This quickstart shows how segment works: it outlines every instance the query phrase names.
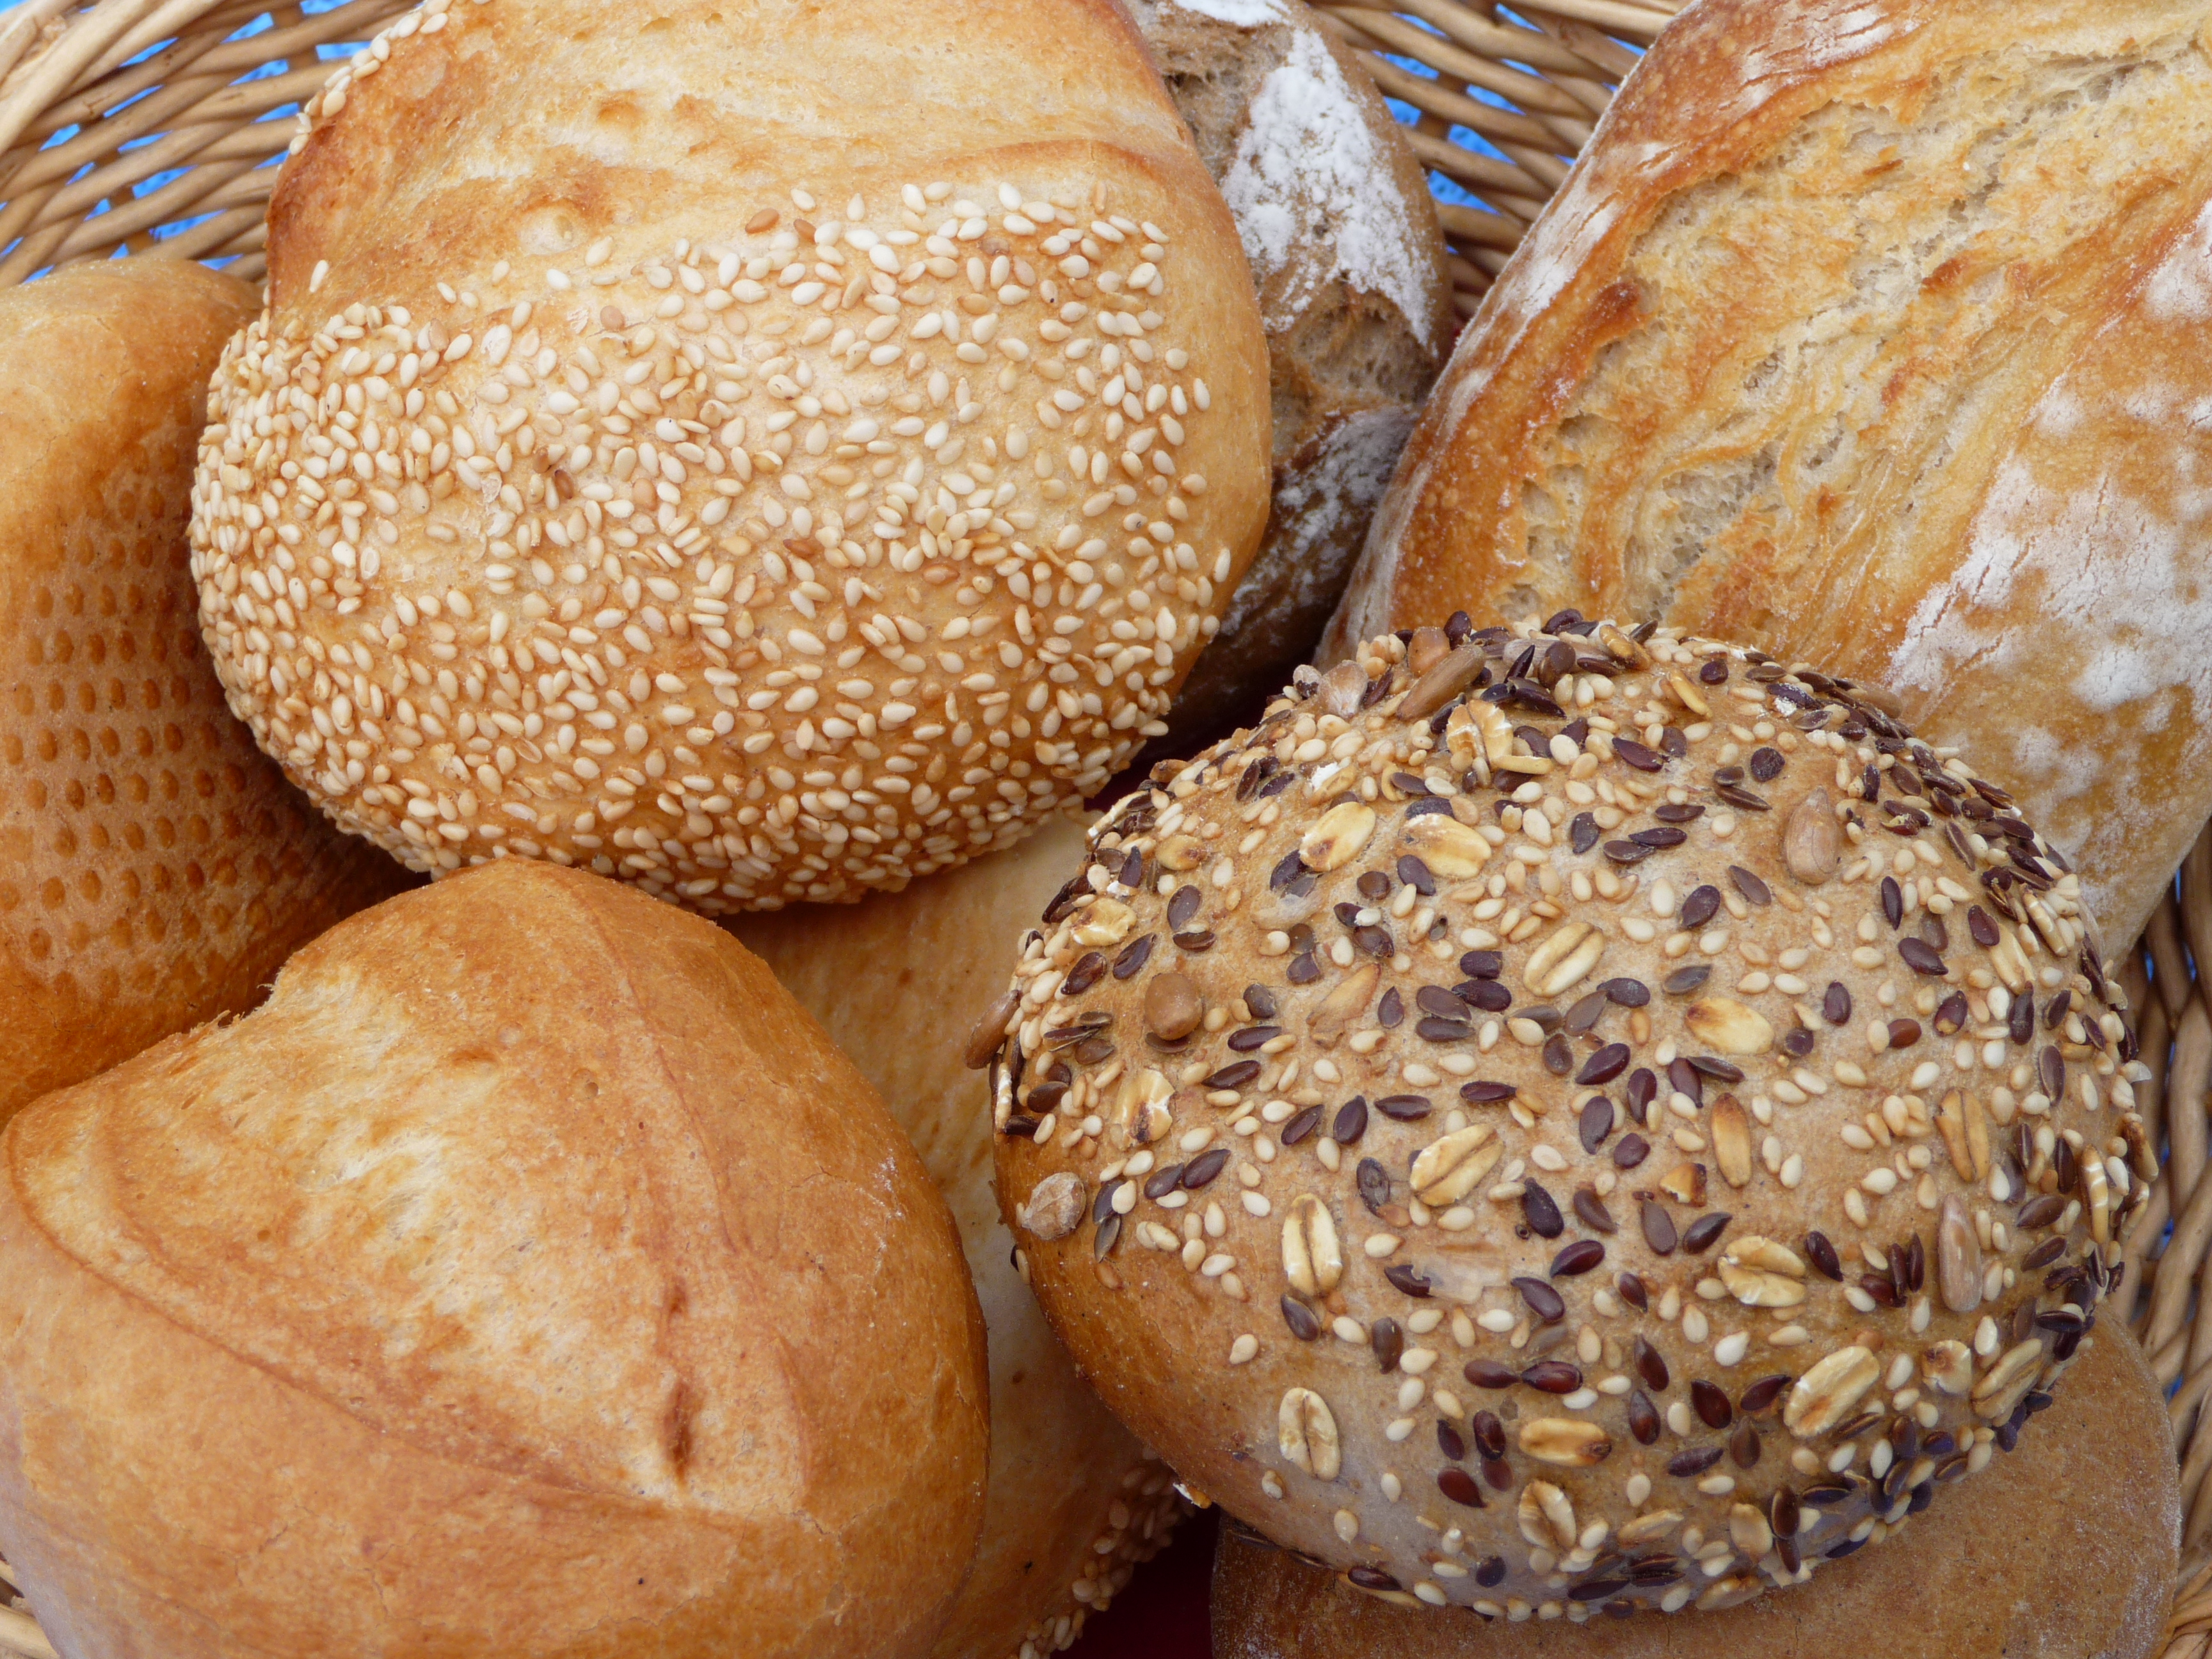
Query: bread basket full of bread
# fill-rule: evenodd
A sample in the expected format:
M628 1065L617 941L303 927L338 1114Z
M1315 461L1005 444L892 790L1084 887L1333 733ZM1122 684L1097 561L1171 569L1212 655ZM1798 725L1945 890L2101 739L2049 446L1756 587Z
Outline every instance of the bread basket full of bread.
M1211 1651L1226 1659L2201 1658L2212 1650L2212 0L909 0L20 1L0 13L0 1651L31 1658L1035 1659ZM1146 1563L1206 1549L1210 1593Z

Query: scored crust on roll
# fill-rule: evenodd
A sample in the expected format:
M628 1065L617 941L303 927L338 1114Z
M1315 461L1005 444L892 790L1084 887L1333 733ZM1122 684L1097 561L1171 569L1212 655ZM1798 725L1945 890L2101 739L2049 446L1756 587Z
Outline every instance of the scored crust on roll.
M2203 329L2212 316L2212 4L2198 0L1711 0L1682 11L1628 77L1574 170L1500 276L1425 409L1318 660L1455 608L1541 617L1561 607L1665 622L1889 686L1930 742L1966 743L2085 872L2092 908L2117 940L2142 928L2212 807L2212 551Z
M1566 614L1547 633L1453 624L1377 640L1324 678L1308 671L1262 721L1121 803L1024 951L994 1085L1000 1185L1039 1301L1110 1406L1188 1480L1279 1542L1419 1601L1549 1617L1610 1603L1727 1606L1887 1535L1948 1479L1983 1467L2089 1328L2129 1215L2157 1170L2131 1087L2145 1076L2080 906L2078 878L1962 756L1916 742L1872 691L1734 647Z
M1343 586L1420 405L1441 367L1454 322L1447 253L1423 169L1366 70L1300 0L1129 0L1129 9L1236 220L1259 293L1269 354L1274 470L1269 524L1259 552L1233 592L1218 636L1177 695L1169 741L1211 737L1263 703L1313 647Z
M1265 344L1237 234L1126 18L1107 0L927 0L893 8L802 0L431 3L313 101L270 210L270 302L217 372L193 520L204 623L237 713L338 820L418 868L453 868L512 853L586 866L710 913L859 896L1016 840L1042 817L1097 790L1158 723L1264 528L1268 476Z
M993 1139L985 1082L965 1054L969 1030L1005 988L1020 933L1083 854L1083 829L1055 818L1020 846L849 907L799 907L726 922L873 1084L921 1154L951 1206L987 1325L993 1437L983 1535L974 1567L933 1650L935 1659L1034 1659L1066 1647L1165 1540L1181 1508L1168 1469L1114 1419L1077 1372L1012 1263L1016 1241L1001 1216L993 1180Z
M1909 1546L1866 1552L1824 1571L1803 1590L1686 1620L1613 1620L1515 1626L1395 1607L1285 1554L1224 1533L1214 1570L1212 1632L1218 1659L1806 1659L1854 1652L1881 1659L2149 1659L2161 1651L2178 1559L2182 1511L2172 1433L2158 1385L2130 1338L2109 1325L2086 1341L2062 1391L2021 1434L2017 1452L1960 1488L1942 1490Z
M243 283L186 261L139 259L75 266L0 294L0 1024L8 1032L0 1118L42 1093L84 1079L175 1031L252 1006L285 957L324 928L402 885L400 872L321 821L230 715L199 637L185 540L193 453L205 416L206 383L228 337L251 317L253 295Z
M754 958L706 922L585 873L513 860L410 894L343 924L297 953L258 1012L174 1039L20 1114L0 1136L0 1540L54 1647L65 1655L466 1654L487 1659L705 1659L741 1647L750 1659L922 1659L969 1564L982 1511L987 1429L982 1328L943 1200L866 1083Z

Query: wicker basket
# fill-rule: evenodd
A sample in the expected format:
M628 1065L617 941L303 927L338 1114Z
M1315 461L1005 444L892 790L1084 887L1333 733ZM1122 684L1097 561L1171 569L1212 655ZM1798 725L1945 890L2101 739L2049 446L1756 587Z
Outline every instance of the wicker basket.
M207 259L257 282L264 271L264 207L294 131L292 114L347 53L409 7L409 0L27 0L0 14L0 287L61 264L124 254ZM1460 313L1469 316L1567 168L1640 51L1688 0L1400 0L1388 10L1347 0L1316 0L1327 23L1362 52L1385 94L1413 113L1409 137L1436 184ZM2212 1659L2212 1297L2197 1294L2212 1252L2212 1180L2208 1180L2208 1087L2212 1087L2212 983L2197 980L2191 963L2212 962L2212 828L2207 828L2122 975L2155 1081L2137 1091L2146 1116L2166 1146L2166 1170L2127 1244L2128 1273L2107 1305L2133 1325L2171 1397L2187 1511L2182 1565L2166 1659ZM20 1595L0 1611L0 1653L53 1657Z

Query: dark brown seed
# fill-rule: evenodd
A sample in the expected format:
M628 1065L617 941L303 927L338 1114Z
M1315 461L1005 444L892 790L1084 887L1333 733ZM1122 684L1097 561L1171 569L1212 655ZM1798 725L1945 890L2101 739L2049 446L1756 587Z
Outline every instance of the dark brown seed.
M1363 1565L1356 1565L1346 1571L1346 1578L1361 1588L1376 1590L1397 1591L1403 1588L1396 1579L1378 1569ZM1385 682L1390 676L1386 674Z
M1379 901L1387 897L1390 892L1392 884L1389 877L1382 872L1371 870L1363 872L1355 882L1356 890L1364 896L1371 901Z
M1880 901L1885 918L1893 930L1900 926L1903 914L1903 903L1901 890L1894 878L1884 876L1880 887Z
M1594 1240L1580 1240L1568 1245L1557 1254L1551 1265L1550 1273L1553 1279L1578 1275L1593 1270L1601 1264L1605 1253L1604 1244Z
M1661 1418L1654 1404L1641 1390L1633 1390L1627 1400L1626 1416L1632 1434L1639 1443L1648 1446L1656 1443L1661 1429Z
M1681 905L1680 921L1685 929L1694 931L1701 929L1714 918L1721 908L1722 897L1718 889L1710 884L1702 884L1692 890Z
M1425 1298L1431 1295L1432 1287L1430 1281L1415 1269L1405 1264L1396 1264L1385 1268L1384 1274L1386 1280L1402 1293L1415 1298Z
M1089 990L1105 975L1108 964L1103 953L1093 950L1081 957L1069 971L1059 991L1059 994L1065 997L1079 996Z
M1141 1190L1145 1198L1157 1200L1179 1187L1185 1166L1177 1163L1156 1170L1146 1179Z
M1698 672L1699 682L1708 685L1717 685L1727 683L1729 670L1728 662L1725 658L1717 657L1707 659L1701 666Z
M1716 782L1715 792L1723 800L1747 811L1771 811L1771 803L1754 792L1733 785Z
M2063 1237L2054 1237L2039 1243L2023 1260L2021 1264L2023 1270L2034 1271L2047 1266L2063 1254L2067 1243Z
M1455 1042L1468 1038L1472 1033L1472 1025L1463 1021L1425 1016L1416 1023L1415 1034L1424 1041L1438 1043ZM1396 1022L1384 1019L1386 1027ZM1398 994L1394 990L1387 994L1394 998Z
M1965 1025L1970 1015L1970 1009L1963 993L1954 993L1940 1005L1934 1017L1934 1028L1938 1036L1947 1036L1954 1035Z
M1370 1340L1381 1372L1389 1374L1396 1369L1404 1350L1404 1334L1402 1328L1393 1318L1376 1318L1370 1328Z
M2063 1059L2055 1046L2045 1046L2039 1057L2039 1077L2045 1094L2056 1103L2063 1097L2065 1081L2065 1066Z
M1623 1170L1632 1170L1640 1165L1649 1155L1649 1145L1641 1135L1631 1131L1614 1145L1612 1156L1616 1166Z
M2032 1001L2028 996L2023 995L2014 1000L2008 1012L2008 1036L2014 1045L2026 1045L2033 1036L2033 1014Z
M1626 738L1616 738L1613 744L1615 756L1626 763L1641 771L1654 772L1661 770L1666 763L1662 756L1639 742Z
M1466 1012L1466 1005L1449 990L1438 986L1425 985L1419 988L1415 995L1416 1006L1424 1013L1444 1018L1464 1019Z
M1733 1419L1735 1411L1725 1392L1714 1383L1704 1379L1696 1379L1691 1384L1692 1404L1699 1419L1711 1428L1725 1429Z
M1647 1068L1639 1068L1630 1075L1626 1091L1626 1101L1632 1115L1648 1126L1650 1121L1648 1109L1656 1095L1658 1087L1656 1075Z
M1394 987L1385 992L1379 1002L1377 1009L1377 1023L1385 1029L1395 1030L1402 1023L1405 1011L1401 994L1397 988Z
M1770 1499L1769 1509L1770 1525L1778 1540L1792 1540L1797 1533L1802 1516L1800 1499L1788 1486L1777 1488Z
M1280 1134L1281 1144L1287 1146L1298 1145L1312 1136L1319 1128L1325 1109L1318 1105L1304 1109L1286 1122Z
M1097 1228L1094 1238L1094 1258L1102 1261L1114 1250L1122 1231L1123 1218L1120 1214L1112 1214Z
M1630 1581L1625 1578L1592 1578L1571 1587L1568 1593L1570 1601L1583 1605L1593 1605L1604 1601L1631 1587Z
M1502 1557L1493 1556L1484 1559L1475 1570L1476 1582L1485 1588L1494 1588L1503 1583L1507 1569L1506 1564Z
M1517 1373L1494 1361L1479 1358L1467 1362L1463 1368L1463 1376L1473 1387L1492 1390L1499 1390L1512 1387L1518 1381Z
M1437 1437L1440 1452L1449 1462L1456 1462L1462 1461L1468 1453L1464 1438L1455 1425L1449 1422L1440 1419L1437 1424Z
M1530 1387L1552 1395L1565 1395L1573 1393L1582 1386L1582 1373L1577 1366L1559 1361L1546 1360L1532 1364L1522 1372L1519 1381Z
M1363 926L1353 929L1352 939L1355 949L1365 955L1376 959L1387 958L1394 954L1396 946L1388 928L1378 926Z
M1917 973L1930 976L1942 976L1947 970L1943 959L1932 946L1921 939L1909 936L1899 940L1899 953L1906 964Z
M1455 1466L1445 1468L1437 1476L1437 1487L1446 1498L1462 1505L1479 1509L1485 1507L1478 1482L1464 1469Z
M1575 816L1570 824L1570 842L1571 849L1577 854L1585 854L1598 842L1601 832L1592 812L1584 811Z
M1640 1377L1654 1392L1664 1392L1670 1384L1670 1371L1662 1356L1646 1339L1638 1336L1633 1352L1633 1362Z
M1678 1454L1670 1460L1667 1467L1668 1473L1672 1476L1686 1479L1705 1474L1721 1460L1724 1452L1719 1446L1691 1449Z
M1614 1109L1609 1098L1602 1095L1593 1095L1583 1103L1578 1115L1578 1134L1583 1149L1587 1153L1595 1153L1611 1133L1614 1126ZM1585 1074L1578 1078L1578 1082L1590 1082L1586 1066ZM1623 1045L1610 1045L1621 1048L1624 1057L1626 1051ZM1610 1050L1600 1050L1601 1055Z
M1568 1011L1564 1022L1564 1029L1572 1036L1584 1036L1594 1028L1608 1006L1608 1000L1601 990L1593 992L1577 1000Z
M1641 1203L1642 1228L1647 1243L1655 1254L1664 1256L1673 1254L1679 1242L1679 1236L1671 1215L1657 1202L1647 1200Z
M1503 953L1495 951L1473 950L1464 953L1460 959L1458 966L1462 974L1472 979L1497 979L1503 971Z
M1562 1034L1554 1033L1546 1042L1542 1053L1546 1069L1553 1076L1565 1076L1573 1066L1573 1053L1567 1038Z
M1784 1051L1794 1058L1802 1059L1810 1054L1815 1044L1815 1036L1814 1032L1802 1027L1796 1027L1785 1033L1782 1039Z
M1728 1443L1730 1455L1738 1467L1747 1469L1755 1467L1759 1461L1762 1449L1760 1437L1754 1425L1747 1420L1741 1425Z
M2044 1194L2027 1202L2018 1213L2017 1224L2021 1229L2034 1229L2047 1226L2057 1220L2064 1210L2067 1200L2055 1194Z
M1853 1003L1849 989L1838 981L1831 981L1824 995L1822 1010L1823 1017L1832 1025L1842 1025L1848 1023L1851 1016Z
M1247 1060L1235 1062L1218 1069L1202 1079L1202 1086L1208 1090L1238 1090L1255 1079L1262 1069L1261 1061Z
M1368 1123L1368 1108L1364 1097L1356 1096L1338 1109L1331 1131L1331 1138L1339 1144L1346 1146L1357 1144L1364 1134Z
M1995 947L1999 942L2000 932L1996 923L1978 905L1970 905L1967 913L1967 923L1969 933L1975 944L1986 950Z
M1617 1277L1616 1287L1623 1300L1640 1311L1648 1310L1649 1304L1648 1291L1639 1276L1632 1273L1624 1272Z
M1604 842L1602 850L1607 860L1620 865L1632 865L1641 861L1650 856L1654 849L1630 840L1615 840Z
M1770 782L1781 775L1785 766L1784 757L1775 748L1762 746L1753 752L1749 763L1749 772L1754 781L1764 783Z
M1280 1029L1273 1025L1262 1024L1241 1028L1231 1033L1227 1039L1227 1046L1231 1051L1243 1053L1259 1048L1280 1034Z
M1216 1148L1201 1153L1186 1165L1182 1183L1186 1190L1197 1191L1208 1185L1219 1176L1227 1164L1230 1155L1227 1148Z
M1317 1316L1305 1304L1286 1292L1280 1299L1280 1309L1286 1325L1295 1338L1302 1341L1314 1341L1320 1334L1321 1324Z
M1840 1283L1843 1278L1843 1270L1839 1256L1834 1246L1821 1231L1814 1231L1807 1235L1805 1242L1807 1255L1815 1268L1830 1279Z
M1600 988L1614 1005L1633 1008L1647 1006L1650 994L1649 988L1638 979L1622 977L1608 980Z
M1513 1279L1513 1285L1532 1312L1547 1324L1556 1323L1564 1318L1565 1310L1565 1302L1553 1287L1543 1280L1524 1276Z
M1475 1080L1462 1085L1460 1091L1461 1098L1472 1104L1492 1104L1510 1100L1516 1091L1511 1085L1496 1081Z
M1115 958L1111 972L1115 980L1126 981L1141 970L1149 959L1156 942L1156 935L1147 934L1125 945Z
M1626 1068L1631 1054L1630 1048L1625 1043L1614 1042L1605 1045L1589 1055L1575 1076L1577 1085L1595 1085L1607 1082L1617 1077ZM1607 1128L1610 1125L1611 1109L1608 1104L1606 1109ZM1586 1142L1585 1150L1594 1150L1594 1146Z
M1389 1201L1392 1191L1390 1178L1380 1163L1370 1157L1361 1159L1356 1170L1356 1183L1363 1201L1371 1212L1379 1214L1383 1206Z
M1195 954L1209 951L1216 941L1216 935L1210 929L1194 932L1177 933L1171 936L1171 942L1184 951Z
M1292 984L1301 985L1312 983L1321 977L1321 970L1315 957L1310 951L1302 952L1294 958L1285 971L1286 981Z
M1119 1178L1102 1182L1094 1202L1091 1218L1095 1224L1102 1224L1114 1212L1113 1201L1115 1192L1127 1182Z
M1712 971L1709 964L1699 964L1678 969L1668 975L1661 987L1670 996L1686 996L1693 994L1704 986Z
M1433 874L1423 860L1414 854L1402 854L1397 862L1396 870L1400 881L1413 887L1423 896L1432 896L1437 890L1437 884Z
M1375 1109L1388 1117L1398 1121L1417 1121L1427 1116L1432 1109L1432 1103L1427 1097L1407 1094L1380 1097L1374 1102Z
M1197 913L1202 902L1202 893L1197 886L1187 884L1177 889L1170 897L1167 909L1167 916L1171 931L1182 931Z
M1639 844L1655 850L1666 849L1683 844L1687 840L1686 832L1677 827L1668 825L1633 833L1630 839Z
M1732 883L1746 902L1758 906L1767 906L1772 903L1771 891L1765 882L1753 872L1739 866L1729 865L1727 872Z
M1669 1063L1668 1069L1668 1082L1674 1090L1686 1096L1697 1105L1703 1106L1703 1078L1698 1068L1686 1058L1678 1058Z
M1477 979L1467 981L1453 988L1453 994L1468 1005L1486 1012L1501 1012L1510 1007L1513 1000L1510 989L1498 981Z
M1577 1188L1573 1198L1573 1206L1578 1218L1593 1231L1607 1234L1617 1232L1617 1223L1593 1188L1584 1186Z
M1923 1034L1922 1027L1916 1020L1905 1018L1891 1021L1888 1027L1888 1047L1893 1050L1911 1047L1920 1040Z
M1564 1232L1564 1223L1557 1206L1547 1189L1533 1179L1525 1183L1522 1200L1524 1218L1532 1231L1544 1238L1556 1238Z
M1503 1424L1495 1413L1488 1411L1476 1413L1470 1420L1470 1430L1475 1446L1486 1461L1502 1461L1505 1455L1506 1442Z
M1760 1414L1771 1407L1794 1380L1790 1375L1783 1374L1762 1378L1745 1390L1739 1407L1747 1415Z
M1654 816L1667 823L1680 824L1692 822L1704 814L1706 807L1698 804L1662 803L1652 809Z

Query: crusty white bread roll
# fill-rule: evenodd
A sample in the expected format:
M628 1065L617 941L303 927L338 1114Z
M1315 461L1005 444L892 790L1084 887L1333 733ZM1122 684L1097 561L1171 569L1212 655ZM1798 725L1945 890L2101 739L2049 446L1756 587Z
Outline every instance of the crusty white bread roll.
M1343 586L1420 405L1441 367L1455 325L1445 248L1423 170L1368 73L1299 0L1125 0L1211 173L1222 187L1252 266L1268 343L1273 422L1273 487L1269 524L1258 556L1237 585L1218 634L1177 695L1169 739L1212 732L1261 706L1312 648Z
M597 878L517 860L403 896L337 927L295 957L259 1012L178 1038L20 1114L0 1139L0 1546L65 1659L185 1659L235 1654L798 1658L925 1655L973 1553L987 1462L982 1329L944 1202L872 1090L754 958L706 923Z
M2122 1237L2159 1173L2134 1087L2148 1078L2081 915L2079 884L1965 755L1924 745L1849 686L1716 641L1597 625L1382 636L1322 678L1309 670L1254 727L1155 777L1104 817L992 1016L1006 1028L994 1094L1000 1194L1040 1304L1109 1406L1190 1481L1277 1542L1430 1605L1549 1620L1613 1607L1710 1609L1777 1593L1899 1531L1952 1480L1977 1478L2062 1376L2119 1268Z
M1083 831L1070 819L1054 818L1018 847L849 908L802 907L728 923L876 1087L940 1185L958 1225L988 1328L993 1440L983 1536L971 1574L933 1650L934 1659L1034 1659L1066 1646L1165 1539L1179 1510L1169 1471L1104 1409L1057 1340L1013 1263L1014 1237L1001 1218L994 1184L988 1085L964 1055L969 1032L1006 982L1022 928L1034 925L1082 854Z
M1267 349L1237 231L1127 21L1109 0L739 0L428 2L318 100L270 208L270 302L217 372L193 528L204 624L235 708L295 777L345 823L419 868L455 868L509 853L583 865L710 913L860 896L1002 845L1103 785L1159 722L1259 540L1268 506Z
M8 1033L0 1078L0 1118L40 1094L88 1077L173 1032L250 1006L287 955L328 926L401 885L399 874L322 822L231 717L200 641L185 536L194 452L205 416L207 380L227 340L252 313L246 285L186 261L144 258L77 266L0 294L0 1028Z
M2212 272L2212 3L2187 0L1719 0L1686 11L1630 77L1576 171L1487 297L1415 434L1324 652L1450 613L1652 617L1891 687L1931 741L1965 741L2087 876L2091 908L2117 944L2138 933L2212 805L2212 450L2204 421Z
M1286 1554L1224 1534L1217 1555L1212 1611L1215 1659L1701 1659L1717 1653L1743 1659L2148 1659L2162 1651L2182 1518L2172 1433L2156 1382L2125 1330L2106 1325L2085 1346L2057 1401L2024 1431L2019 1451L1977 1480L1942 1495L1902 1547L1863 1551L1790 1595L1697 1616L1516 1626L1389 1605Z

